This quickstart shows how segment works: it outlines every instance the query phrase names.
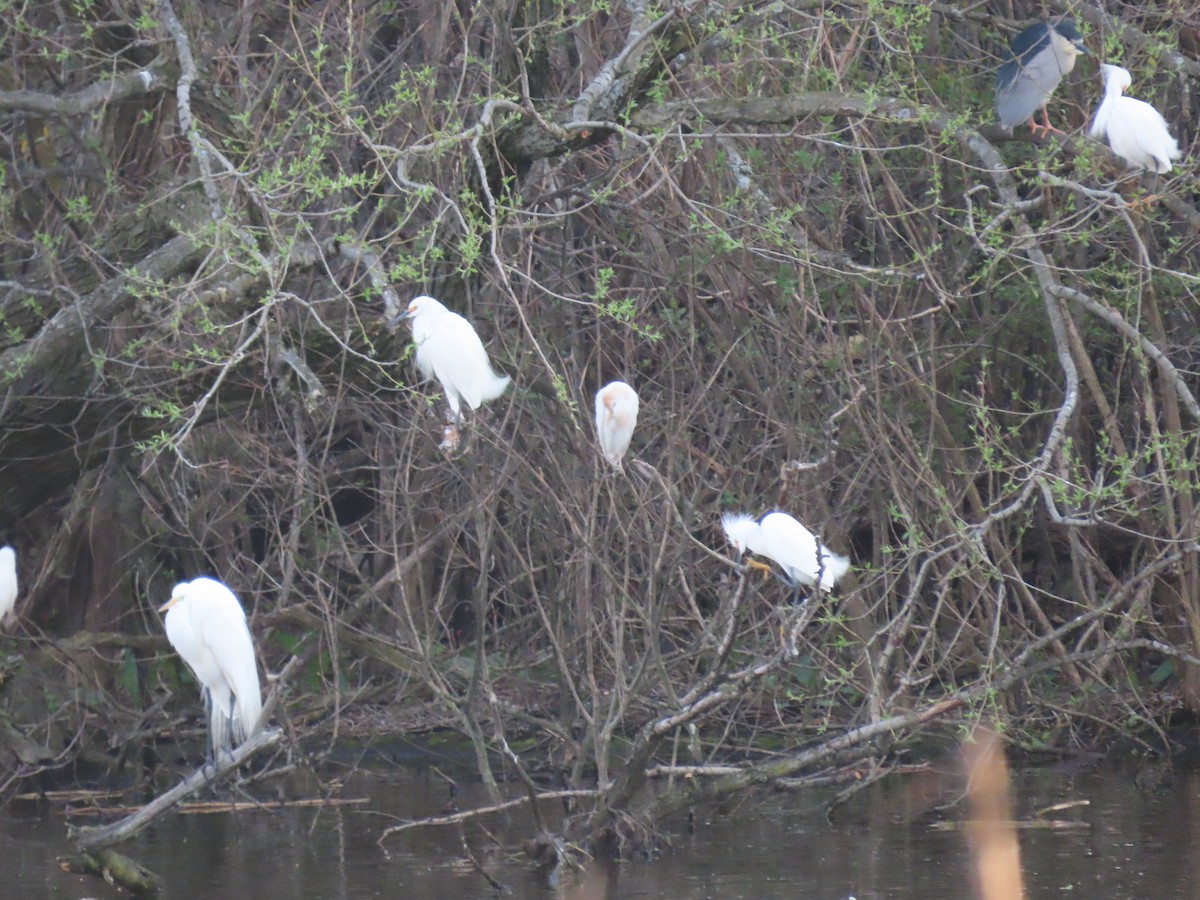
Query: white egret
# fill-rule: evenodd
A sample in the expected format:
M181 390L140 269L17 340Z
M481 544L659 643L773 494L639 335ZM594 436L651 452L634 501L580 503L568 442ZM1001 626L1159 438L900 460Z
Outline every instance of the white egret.
M771 559L783 569L792 588L818 585L822 591L829 592L850 567L849 559L834 553L818 541L808 529L793 517L783 512L771 512L758 521L746 514L728 513L723 516L722 522L726 535L739 556L748 551Z
M214 762L220 752L232 750L233 743L242 744L254 734L262 709L262 704L254 647L243 608L232 591L219 581L204 577L176 584L169 601L158 610L166 613L164 625L169 641L192 670L203 691L210 714L210 746Z
M1171 172L1172 161L1180 157L1181 152L1162 115L1149 103L1122 94L1131 84L1131 74L1123 67L1103 63L1100 68L1105 85L1105 96L1097 109L1089 134L1093 139L1102 140L1106 138L1113 153L1126 161L1129 166L1158 174Z
M1036 135L1040 129L1043 137L1051 131L1063 133L1050 125L1046 106L1064 76L1073 70L1078 55L1087 53L1082 36L1071 20L1064 20L1052 25L1043 21L1030 26L1013 38L1005 55L1005 61L998 71L995 85L997 109L1003 126L1009 129L1024 122L1029 122L1030 130ZM1034 123L1033 118L1040 107L1043 114L1043 124Z
M618 471L622 470L622 460L628 449L637 420L639 409L639 399L632 387L622 381L614 381L601 388L595 396L596 429L602 455Z
M0 547L0 625L6 628L12 627L16 623L15 604L18 594L18 585L15 550L10 546Z
M481 340L470 322L430 296L419 296L412 300L405 312L393 319L391 325L406 319L412 321L416 365L424 379L436 378L443 388L455 425L462 420L460 400L465 400L472 409L501 395L510 383L509 377L495 375Z

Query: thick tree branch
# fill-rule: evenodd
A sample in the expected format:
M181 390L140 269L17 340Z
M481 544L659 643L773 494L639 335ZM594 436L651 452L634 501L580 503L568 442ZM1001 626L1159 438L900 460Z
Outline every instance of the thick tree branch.
M0 91L0 110L16 110L45 115L68 117L83 115L107 105L134 97L142 96L168 89L178 73L178 66L172 61L159 59L142 69L127 72L72 93L60 96L33 91Z

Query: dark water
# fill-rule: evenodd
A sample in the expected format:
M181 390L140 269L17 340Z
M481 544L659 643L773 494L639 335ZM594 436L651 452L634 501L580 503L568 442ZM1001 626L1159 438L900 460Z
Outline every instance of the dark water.
M354 777L338 795L369 798L365 806L169 816L162 824L120 849L165 878L165 898L300 898L436 897L440 900L499 896L475 870L463 850L463 837L487 872L519 898L817 898L967 898L973 894L964 832L934 826L964 816L962 804L938 811L962 785L956 777L934 773L900 776L862 793L827 823L820 796L812 793L763 793L706 812L689 832L684 821L673 823L671 844L655 859L593 865L588 877L551 887L533 871L518 846L530 833L527 819L518 812L510 822L486 819L487 833L476 825L413 829L388 839L385 853L375 843L382 830L396 821L482 802L482 793L468 787L451 802L445 782L437 775L400 771ZM1053 803L1089 801L1050 817L1081 823L1074 828L1021 830L1022 860L1029 897L1134 898L1200 898L1200 770L1177 770L1160 786L1145 789L1118 772L1069 775L1046 769L1014 773L1017 818L1028 818ZM14 801L0 813L0 897L9 898L126 897L99 879L62 873L55 858L70 853L61 807L44 802Z

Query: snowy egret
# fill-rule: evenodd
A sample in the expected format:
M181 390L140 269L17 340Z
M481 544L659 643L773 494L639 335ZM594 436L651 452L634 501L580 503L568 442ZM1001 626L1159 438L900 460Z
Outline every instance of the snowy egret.
M596 427L602 455L616 470L622 470L622 460L628 449L637 420L640 399L632 387L622 381L615 381L606 385L597 392L595 399Z
M465 400L473 409L501 395L510 383L510 378L494 374L481 340L470 322L430 296L419 296L412 300L406 311L392 320L391 325L411 318L416 354L416 365L424 379L436 377L444 390L454 423L462 422L461 400Z
M739 556L748 551L767 557L782 567L792 588L819 585L821 590L829 592L850 567L849 560L834 553L818 541L808 529L793 517L783 512L771 512L758 521L746 514L728 513L723 516L722 522L726 535Z
M1063 77L1073 69L1078 55L1087 53L1082 36L1070 19L1053 24L1039 22L1025 29L1013 38L1005 55L1005 61L998 71L996 81L996 103L1001 122L1008 129L1027 121L1035 136L1040 129L1043 137L1051 131L1063 133L1049 124L1046 104ZM1032 119L1040 106L1044 124L1037 125Z
M1092 138L1102 141L1106 138L1113 153L1125 160L1129 166L1156 173L1166 173L1172 170L1172 161L1179 158L1181 154L1176 141L1171 135L1165 120L1158 110L1146 102L1126 96L1121 92L1132 84L1130 73L1122 67L1103 63L1100 68L1105 85L1105 95L1097 110L1089 133Z
M221 751L231 751L233 741L240 745L254 734L262 709L262 704L253 643L242 606L232 591L219 581L205 577L175 585L170 600L158 610L166 613L165 628L170 643L193 671L202 688L210 714L210 747L213 761Z
M0 623L6 628L10 627L16 623L15 602L18 595L18 586L15 550L10 546L0 547Z

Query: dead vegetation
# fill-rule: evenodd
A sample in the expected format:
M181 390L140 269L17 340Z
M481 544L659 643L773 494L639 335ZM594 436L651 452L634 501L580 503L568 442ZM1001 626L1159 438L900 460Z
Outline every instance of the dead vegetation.
M134 12L122 3L26 8L6 26L0 122L7 162L0 220L1 536L19 549L24 638L5 645L4 722L13 751L5 785L83 754L113 759L172 734L198 707L152 611L180 577L216 572L243 597L267 672L304 655L280 718L293 735L328 735L416 702L464 736L498 804L503 780L523 783L531 798L546 771L574 795L564 834L543 834L547 849L644 841L657 818L700 798L851 765L883 774L908 736L985 713L1030 745L1063 749L1133 737L1166 749L1170 717L1200 710L1200 623L1195 508L1197 215L1190 171L1159 180L1159 203L1141 203L1109 153L1077 136L1042 144L991 127L991 81L1000 48L1043 4L810 3L577 6L538 3L204 4L175 0ZM416 384L405 333L384 326L413 294L428 292L472 319L513 388L467 420L458 452L443 454L436 386ZM788 509L855 565L836 598L790 608L779 586L735 570L724 554L720 512ZM1169 110L1181 146L1192 147L1198 61L1159 44L1167 5L1145 4L1122 22L1087 4L1048 4L1085 22L1091 47L1122 54L1144 96ZM591 395L617 377L635 386L643 405L624 477L605 471L590 430ZM1059 91L1060 116L1079 130L1100 88L1085 62ZM654 765L679 772L665 790L647 789Z

